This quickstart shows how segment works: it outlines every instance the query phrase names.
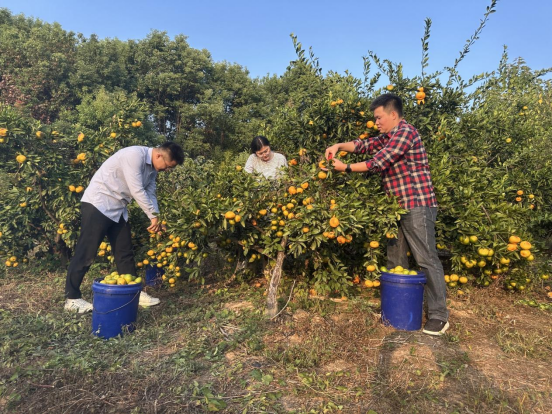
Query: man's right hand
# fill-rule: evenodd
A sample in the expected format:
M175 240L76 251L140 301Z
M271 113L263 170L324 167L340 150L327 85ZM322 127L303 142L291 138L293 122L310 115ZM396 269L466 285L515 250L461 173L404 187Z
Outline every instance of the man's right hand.
M151 225L146 229L150 232L155 233L163 231L165 231L165 226L162 225L157 217L155 217L151 219Z
M339 144L334 144L326 149L325 154L325 158L328 160L335 158L336 154L339 152L340 148Z

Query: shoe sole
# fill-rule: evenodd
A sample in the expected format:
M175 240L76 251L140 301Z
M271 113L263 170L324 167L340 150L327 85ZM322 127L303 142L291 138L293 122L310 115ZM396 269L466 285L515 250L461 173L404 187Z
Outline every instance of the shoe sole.
M438 332L432 331L426 331L425 328L422 332L429 335L435 336L439 336L443 335L450 326L448 322L447 321L443 328L439 331Z
M139 306L144 307L149 307L158 305L160 302L161 301L154 303L142 304L144 303L139 303Z

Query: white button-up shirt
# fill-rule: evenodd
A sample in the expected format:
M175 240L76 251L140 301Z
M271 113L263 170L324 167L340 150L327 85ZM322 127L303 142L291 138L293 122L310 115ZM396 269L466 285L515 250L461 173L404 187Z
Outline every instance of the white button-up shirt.
M155 217L159 212L156 194L156 181L157 173L152 163L152 148L141 146L131 146L120 150L106 160L96 172L85 191L81 200L95 206L100 212L113 221L118 222L122 214L125 221L128 221L128 214L127 205L134 199L150 219Z

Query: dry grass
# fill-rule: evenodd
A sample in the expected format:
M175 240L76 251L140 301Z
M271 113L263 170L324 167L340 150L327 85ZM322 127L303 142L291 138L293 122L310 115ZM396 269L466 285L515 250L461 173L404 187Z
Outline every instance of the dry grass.
M60 413L103 412L165 413L204 412L217 409L227 412L330 412L365 413L372 410L378 413L446 412L475 413L547 413L552 405L551 381L552 331L549 312L515 304L517 298L498 289L475 290L465 298L451 300L451 328L445 337L433 338L418 332L401 332L381 325L373 299L359 298L343 303L324 301L308 303L292 301L276 322L264 321L262 290L213 284L210 290L201 290L199 286L185 286L176 291L158 291L163 303L158 307L140 311L137 331L118 339L103 341L90 335L90 316L70 315L61 311L63 278L58 274L35 276L20 274L0 279L0 336L5 339L0 347L0 411Z

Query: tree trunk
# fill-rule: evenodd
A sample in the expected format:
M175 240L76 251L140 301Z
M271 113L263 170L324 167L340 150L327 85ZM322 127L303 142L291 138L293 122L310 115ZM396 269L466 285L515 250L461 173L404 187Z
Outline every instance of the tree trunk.
M287 243L287 237L284 237L281 242L282 250L278 252L275 265L271 272L271 276L267 298L267 309L266 313L269 318L275 317L278 311L277 296L278 289L281 278L282 272L282 267L285 256L285 250Z

